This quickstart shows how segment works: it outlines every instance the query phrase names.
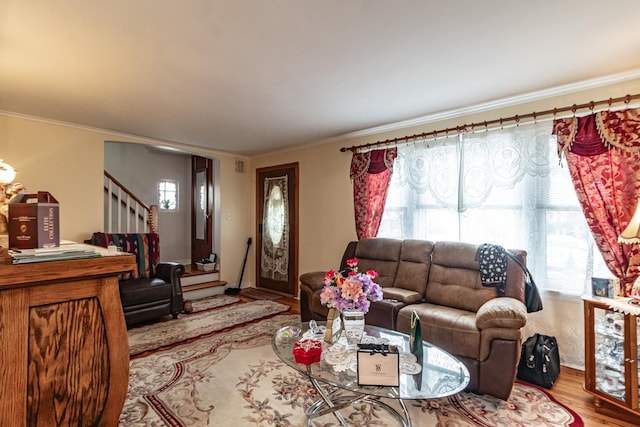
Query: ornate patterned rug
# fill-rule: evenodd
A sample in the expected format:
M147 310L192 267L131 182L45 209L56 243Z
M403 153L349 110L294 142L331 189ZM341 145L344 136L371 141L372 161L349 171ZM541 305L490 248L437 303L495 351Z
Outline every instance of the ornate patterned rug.
M271 336L276 329L298 320L298 316L283 314L289 307L272 301L261 300L239 305L225 296L205 304L207 308L202 311L173 320L130 330L130 340L132 349L129 392L121 415L120 427L141 426L259 426L280 427L305 425L304 409L317 399L316 392L306 378L280 361L271 350ZM407 402L414 426L480 427L507 426L561 426L582 427L584 422L573 411L557 402L543 390L517 382L509 401L467 393L436 400ZM351 426L397 426L397 421L387 419L384 411L367 404L341 411ZM339 425L331 414L313 420L313 427L327 427Z
M271 300L282 298L282 295L278 294L279 293L268 291L270 290L256 288L250 287L252 288L246 288L241 291L242 295L254 299L258 300L262 299Z

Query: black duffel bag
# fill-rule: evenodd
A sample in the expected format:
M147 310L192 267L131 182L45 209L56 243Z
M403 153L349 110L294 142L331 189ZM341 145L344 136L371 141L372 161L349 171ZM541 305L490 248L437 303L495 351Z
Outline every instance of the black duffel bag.
M543 387L550 389L553 385L559 374L560 370L560 360L557 342L555 337L536 333L525 341L522 345L522 350L517 373L517 378L524 381Z

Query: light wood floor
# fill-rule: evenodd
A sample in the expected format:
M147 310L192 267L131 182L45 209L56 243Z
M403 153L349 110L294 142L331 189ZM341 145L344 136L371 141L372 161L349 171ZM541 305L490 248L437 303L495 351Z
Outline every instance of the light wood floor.
M583 371L562 367L560 375L553 387L549 392L557 401L567 406L580 415L583 420L586 427L599 426L608 426L633 427L640 426L640 417L636 417L624 411L617 410L607 406L603 407L600 413L595 411L592 396L583 390L584 375ZM277 301L283 304L290 305L292 313L299 313L299 300L289 297L278 298ZM240 299L251 300L245 297L244 299L240 293Z

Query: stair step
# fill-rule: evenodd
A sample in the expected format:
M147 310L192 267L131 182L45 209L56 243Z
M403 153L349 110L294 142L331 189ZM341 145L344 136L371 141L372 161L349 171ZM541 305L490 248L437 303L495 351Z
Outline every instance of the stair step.
M194 265L188 264L184 264L185 271L183 275L183 277L197 276L211 274L215 274L219 273L219 270L204 271L198 270L196 266Z
M196 283L192 284L182 285L183 292L195 291L196 290L211 288L222 287L226 286L227 282L220 280L211 281Z
M200 271L193 265L185 265L185 272L181 279L181 282L184 290L185 287L203 283L214 282L220 281L220 276L219 271L212 271L208 272Z

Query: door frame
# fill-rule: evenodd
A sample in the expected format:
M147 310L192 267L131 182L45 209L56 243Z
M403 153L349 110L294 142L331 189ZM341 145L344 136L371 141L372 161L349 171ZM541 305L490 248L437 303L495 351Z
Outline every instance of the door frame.
M290 234L290 243L294 244L293 256L291 262L293 262L292 277L294 284L293 292L292 296L297 298L299 293L299 282L298 278L299 266L299 162L284 164L260 168L256 168L256 205L255 226L256 244L254 249L255 269L255 282L257 289L260 282L260 253L262 245L261 232L260 227L262 220L260 213L263 200L260 200L260 187L261 183L260 178L260 173L270 172L282 169L293 169L295 184L294 188L295 200L293 204L294 219L290 221L289 226Z
M214 240L213 219L215 210L214 203L213 174L213 160L209 158L193 155L191 171L192 179L191 204L191 264L195 266L195 262L203 258L208 258L210 254L214 251ZM205 223L204 239L200 242L201 239L196 239L196 215L198 214L196 204L199 196L195 193L198 191L196 183L196 174L200 171L205 171L206 191L205 195L207 215Z

